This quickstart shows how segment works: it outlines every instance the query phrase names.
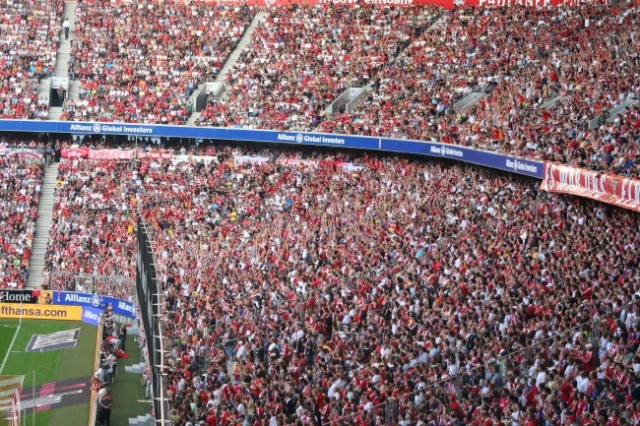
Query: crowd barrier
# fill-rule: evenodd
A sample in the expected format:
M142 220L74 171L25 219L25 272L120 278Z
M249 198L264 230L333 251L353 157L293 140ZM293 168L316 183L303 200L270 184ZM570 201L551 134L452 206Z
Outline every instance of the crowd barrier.
M167 137L200 140L206 139L215 140L333 147L412 154L449 159L505 171L543 180L542 190L565 193L594 199L621 207L640 212L640 180L620 177L608 174L507 155L466 147L441 143L399 139L319 133L227 128L110 123L45 121L0 120L0 132L32 132L88 135L95 134L133 136L147 138ZM133 150L114 151L80 148L68 151L63 155L97 159L131 159L135 155ZM159 151L151 154L142 154L157 159L170 158L172 154Z
M151 247L151 241L145 224L139 220L137 225L137 241L138 249L136 257L136 287L140 309L142 325L147 337L146 346L151 373L153 405L153 410L157 424L166 424L169 416L168 400L164 394L167 387L165 380L164 361L163 327L161 317L162 294L157 282L154 256Z
M113 297L89 293L43 290L17 290L1 289L0 294L0 318L48 319L69 320L80 320L98 326L98 318L107 305L111 305L114 314L133 319L137 318L136 309L134 303Z
M38 290L22 290L0 289L0 304L10 303L19 304L51 304L51 292Z
M100 295L91 293L87 293L60 291L54 291L52 301L53 305L82 306L97 311L102 312L106 306L110 304L114 314L134 319L136 318L136 309L134 303L113 297Z
M244 5L264 7L272 7L289 6L294 4L303 5L331 5L350 6L354 7L361 6L377 6L384 7L388 6L399 7L424 6L432 6L441 7L447 9L464 6L479 7L499 7L517 5L534 8L564 5L576 5L581 3L604 4L609 4L609 0L223 0L224 3L234 5Z
M451 159L516 173L540 179L543 179L543 162L531 160L463 147L438 143L359 136L303 132L291 132L264 130L183 126L104 123L40 121L0 120L0 132L27 132L60 133L86 135L95 134L136 136L148 138L170 137L192 139L207 139L229 141L244 141L264 143L275 143L299 145L324 146L415 154Z
M83 308L79 306L32 305L28 305L12 303L4 303L0 305L0 318L7 319L20 319L47 320L78 321L82 321Z

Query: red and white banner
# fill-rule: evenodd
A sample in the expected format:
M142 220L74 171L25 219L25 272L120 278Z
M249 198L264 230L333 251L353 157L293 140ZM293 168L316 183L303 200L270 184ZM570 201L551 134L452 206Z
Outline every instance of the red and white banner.
M134 150L120 150L104 149L96 150L90 149L87 158L93 160L132 160L134 157Z
M61 155L63 158L74 159L78 159L80 158L94 160L133 160L136 150L98 149L90 149L86 147L81 148L69 148L61 150ZM161 160L171 160L174 154L170 151L151 150L153 151L140 151L136 154L139 159Z
M89 154L89 148L84 147L82 148L66 148L61 150L61 157L70 159L87 158Z
M466 5L464 6L485 7L524 6L534 8L540 8L552 6L558 6L562 5L569 6L577 6L583 4L609 4L608 0L455 0L454 3L457 6Z
M29 148L23 148L21 147L17 148L5 147L3 148L0 147L0 155L7 156L17 156L22 159L27 158L35 159L39 159L43 158L43 150L39 149Z
M200 162L207 164L209 164L213 162L218 163L218 158L211 155L184 155L180 154L178 155L174 155L172 159L173 164L185 163Z
M524 6L533 8L564 5L569 6L574 6L586 3L593 4L608 4L609 0L222 0L218 3L225 4L246 4L251 6L270 7L289 6L293 4L304 5L330 5L354 7L365 7L369 6L380 7L388 7L436 6L448 9L452 9L456 6L487 7Z
M289 6L294 4L303 5L324 5L349 6L353 7L358 6L371 6L384 7L388 6L399 7L424 6L438 6L448 9L452 9L454 5L454 0L221 0L219 4L244 4L252 6L269 7Z
M640 213L640 180L592 171L570 166L549 163L545 163L544 178L541 185L541 189L550 192L565 193L593 199L635 211Z
M138 151L138 159L163 160L172 160L173 156L173 152L169 151L152 150L150 151Z
M318 168L321 164L320 160L316 159L304 159L298 158L280 157L276 159L276 164L289 167L296 167L300 166L309 168L314 169Z
M268 163L271 159L270 157L264 156L237 155L233 155L234 163L235 165L252 164L263 164Z
M350 162L341 162L340 167L344 170L350 172L359 172L363 170L364 170L364 166L358 165L356 165Z

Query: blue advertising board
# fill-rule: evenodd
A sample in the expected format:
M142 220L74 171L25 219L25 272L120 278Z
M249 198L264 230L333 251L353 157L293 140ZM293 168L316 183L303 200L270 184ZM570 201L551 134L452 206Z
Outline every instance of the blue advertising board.
M136 310L135 306L132 302L108 296L102 296L97 294L76 292L54 291L52 304L79 306L87 307L96 309L103 311L108 304L111 304L114 314L136 319Z
M234 128L220 128L189 126L155 125L112 123L71 122L48 121L10 120L0 120L0 131L84 134L123 135L147 137L172 137L202 139L212 139L236 141L247 141L271 143L298 144L322 146L331 146L361 149L379 149L379 138L303 132L291 132Z
M408 140L320 133L246 129L164 125L46 121L14 120L0 120L0 131L87 134L122 135L148 137L176 137L183 138L292 144L373 150L423 155L450 159L543 179L543 162L498 154L491 152L455 145Z
M100 316L104 310L102 309L84 306L81 321L88 324L98 326L99 324Z
M433 157L445 158L492 168L525 175L542 179L544 170L543 163L539 161L524 159L517 157L503 155L481 150L449 144L415 141L388 139L381 139L381 150L385 151L418 154Z

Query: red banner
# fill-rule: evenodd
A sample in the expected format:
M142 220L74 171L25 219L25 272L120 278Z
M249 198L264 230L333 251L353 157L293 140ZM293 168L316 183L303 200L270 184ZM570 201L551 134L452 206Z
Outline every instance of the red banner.
M87 158L89 154L89 149L85 147L81 148L70 148L62 149L61 152L61 156L64 158L74 159L81 158Z
M89 150L87 159L98 160L129 160L133 159L135 150L120 150L104 149L99 150Z
M246 4L251 6L270 7L289 6L294 4L303 5L321 5L365 6L378 6L382 7L391 6L403 7L418 6L429 6L429 5L442 7L448 9L452 9L454 5L454 0L221 0L220 4Z
M524 6L533 8L564 5L569 6L576 6L582 4L608 4L608 0L455 0L454 3L457 6L461 5L479 7L489 7L520 6Z
M61 150L61 155L63 158L74 159L107 160L131 160L134 158L135 150L100 149L90 149L86 147L80 148L69 148ZM139 159L161 160L171 160L174 154L170 151L151 150L153 151L140 151L136 154Z
M163 160L171 160L173 157L173 153L170 151L165 151L153 150L151 151L142 151L138 152L138 159Z
M436 6L448 9L452 9L456 6L489 7L499 7L520 5L534 8L539 7L556 6L560 5L573 6L579 5L584 3L595 4L609 4L608 0L221 0L220 4L246 4L251 6L268 7L290 6L294 4L303 5L316 5L357 6L361 7L366 6L375 6L384 7L388 6L397 7L426 6Z
M570 194L593 199L635 211L640 213L640 180L592 171L570 166L561 165L549 163L545 163L544 178L540 188L546 191Z

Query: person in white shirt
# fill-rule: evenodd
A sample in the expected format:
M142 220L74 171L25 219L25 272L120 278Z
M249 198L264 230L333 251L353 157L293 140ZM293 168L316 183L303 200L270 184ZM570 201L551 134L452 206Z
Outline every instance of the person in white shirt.
M586 372L584 372L580 374L580 375L576 377L576 382L577 384L576 389L581 393L585 394L587 392L589 381L590 383L589 378Z
M66 19L63 22L63 28L65 36L66 41L67 40L69 39L70 25L68 18L64 18Z

